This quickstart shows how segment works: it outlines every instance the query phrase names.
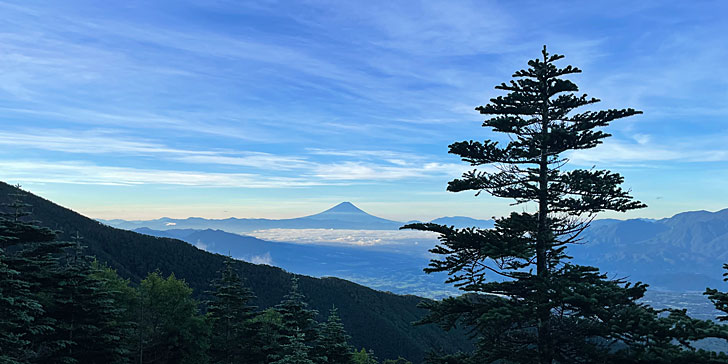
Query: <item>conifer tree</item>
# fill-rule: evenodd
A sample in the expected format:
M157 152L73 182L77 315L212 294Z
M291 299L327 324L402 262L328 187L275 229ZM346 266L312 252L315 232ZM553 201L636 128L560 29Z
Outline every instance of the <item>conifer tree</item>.
M104 264L99 263L97 260L93 260L91 266L91 277L101 285L101 289L108 295L114 303L114 308L117 310L114 321L107 321L107 330L117 332L120 338L115 344L125 357L131 358L136 351L137 345L135 323L138 301L137 290L130 286L130 280L121 278L115 270Z
M334 306L330 311L327 321L321 325L318 339L313 349L314 357L325 359L325 363L336 364L347 364L351 363L353 354L352 349L348 342L349 336L346 332L336 309Z
M125 363L128 356L127 348L121 343L121 337L125 332L123 327L117 324L121 318L124 308L115 301L112 292L106 290L102 281L94 277L93 259L83 253L80 236L75 235L72 249L67 249L63 265L56 274L57 288L53 295L54 299L47 309L49 315L55 320L56 324L52 338L69 343L53 360L63 357L79 363Z
M437 322L448 328L460 321L474 329L480 339L472 361L480 363L506 362L551 364L558 363L611 362L619 344L629 340L630 319L637 317L656 319L656 312L644 309L635 302L643 296L646 286L608 279L595 268L573 264L567 254L567 246L580 241L580 234L599 211L623 212L644 207L619 186L624 180L619 174L604 170L567 169L567 153L597 147L609 134L599 130L615 120L642 113L632 108L572 113L575 109L597 103L598 99L576 95L578 86L563 76L582 72L572 65L560 68L554 64L564 56L549 54L544 46L541 58L529 61L527 69L516 71L512 81L495 87L508 93L491 99L489 104L475 108L482 114L490 116L482 125L507 136L505 145L493 140L460 142L450 145L450 152L475 167L487 165L487 169L474 169L448 184L448 191L483 191L495 197L512 199L515 205L523 205L522 211L497 219L493 229L461 229L433 224L412 224L402 227L440 233L441 243L431 251L444 257L432 261L426 272L448 272L449 281L468 294L426 305L432 311L425 322Z
M263 359L261 349L256 339L257 329L257 324L250 319L256 317L256 307L249 304L255 297L249 288L244 286L240 276L234 271L232 259L228 258L218 280L213 283L214 291L208 292L215 298L208 302L208 318L211 324L210 358L212 363L260 363Z
M281 351L281 346L282 318L281 314L272 307L261 312L252 319L252 327L256 330L255 337L257 343L257 347L260 351L259 363L267 363L279 359Z
M57 319L50 314L55 304L61 267L60 258L71 243L56 240L57 232L40 226L35 221L28 221L30 214L27 210L30 205L22 201L25 195L21 192L11 194L12 201L8 204L3 204L3 210L0 215L3 220L3 230L0 234L0 241L6 249L12 250L12 254L6 253L5 261L11 270L18 272L18 276L28 283L28 288L32 295L30 299L40 305L40 310L36 310L36 315L23 334L24 339L29 342L29 346L25 348L25 356L30 363L42 363L64 358L63 350L74 344L72 341L55 336L56 328L59 324Z
M33 298L29 289L30 284L21 278L18 272L10 268L5 262L6 258L4 250L0 247L0 363L15 364L25 363L33 356L30 348L31 331L34 327L36 318L43 314L42 306ZM4 229L3 221L0 221L0 232Z
M290 338L286 344L282 345L282 349L281 358L271 363L272 364L315 364L315 362L309 359L308 354L309 348L304 341L304 335L297 330Z
M316 310L309 309L305 297L300 291L297 277L293 276L291 280L291 288L288 294L284 298L282 302L275 306L275 310L281 315L281 321L280 344L283 345L287 344L295 335L300 334L303 336L303 341L307 346L312 347L318 335L317 330L317 323L314 318L318 315Z
M143 363L207 363L207 355L209 331L204 319L199 313L197 301L192 298L192 289L182 280L178 280L172 273L165 279L157 272L152 272L141 283L139 287L138 317L136 322L137 330L138 345L136 349L134 362Z

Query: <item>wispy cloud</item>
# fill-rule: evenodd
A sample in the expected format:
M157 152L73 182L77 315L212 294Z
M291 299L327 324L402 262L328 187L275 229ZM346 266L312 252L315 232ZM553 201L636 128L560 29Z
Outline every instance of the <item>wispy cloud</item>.
M317 166L314 172L316 177L326 180L342 180L346 181L357 180L365 181L388 180L397 180L409 178L420 178L431 175L453 176L462 174L468 167L461 164L426 163L417 165L406 163L392 163L392 165L378 165L359 162L342 162L344 163L324 164Z
M0 161L2 172L1 179L6 180L40 183L55 183L76 184L129 186L150 184L155 185L170 185L212 187L269 188L301 187L322 185L323 183L300 178L284 177L270 177L257 174L200 172L185 171L102 166L81 162L74 163L70 162L17 161Z
M572 152L568 156L572 163L579 166L591 165L608 166L627 166L631 165L642 166L648 166L655 163L664 162L684 162L688 163L711 162L728 162L728 148L722 147L727 137L713 137L709 140L704 140L699 145L691 138L673 138L665 143L654 142L648 134L635 135L634 141L616 139L608 140L597 148Z

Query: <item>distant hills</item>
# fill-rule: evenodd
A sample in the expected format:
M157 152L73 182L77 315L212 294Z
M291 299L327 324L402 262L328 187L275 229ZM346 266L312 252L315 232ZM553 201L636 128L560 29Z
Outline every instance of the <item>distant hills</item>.
M429 262L428 255L420 254L413 247L408 251L403 248L396 251L377 249L372 249L368 247L301 244L265 241L254 237L225 232L221 230L195 230L189 229L153 230L146 228L138 228L136 232L154 236L176 238L211 252L230 255L235 258L255 263L266 264L282 268L288 271L317 277L332 276L343 278L377 289L402 294L412 294L432 298L441 298L457 293L452 287L444 284L446 278L444 274L424 274L422 270Z
M318 310L322 317L332 306L336 306L348 333L352 336L351 343L359 348L373 349L379 358L395 358L402 355L415 362L421 362L427 352L433 348L441 348L448 351L469 350L472 346L462 331L446 332L433 325L412 326L412 323L422 318L426 311L417 307L422 298L410 295L398 295L378 291L338 278L318 279L301 275L299 285L307 297L311 307ZM187 282L194 290L194 294L201 299L205 299L205 292L210 289L210 282L217 277L225 259L223 255L208 253L180 240L169 238L160 238L107 226L32 194L28 193L23 200L32 205L32 218L44 226L59 230L61 239L69 239L72 235L79 234L88 248L88 252L118 271L121 276L129 278L134 285L150 272L157 270L166 275L173 273ZM257 296L255 304L264 308L277 304L287 292L290 286L291 274L279 268L237 261L234 266L242 275ZM0 181L0 203L9 203L9 194L19 192L16 188Z
M318 214L296 218L284 219L242 218L208 219L197 217L192 217L184 219L163 218L152 220L138 220L130 221L117 219L109 220L98 220L108 225L122 229L131 230L145 227L155 230L186 229L196 229L200 230L213 229L236 233L245 233L257 230L272 229L343 229L366 230L397 230L406 223L386 219L371 215L360 209L350 202L343 202ZM485 228L493 225L492 220L479 220L466 217L444 217L432 221L439 223L458 227L477 226Z
M571 247L570 252L577 262L595 265L608 272L648 282L655 288L685 291L683 290L703 291L706 286L721 287L722 265L728 262L728 208L717 212L697 211L680 213L668 218L657 220L641 219L619 220L608 219L595 221L584 235L585 244Z
M612 275L647 282L655 289L678 291L703 291L706 286L718 287L722 285L722 265L728 262L728 208L717 212L697 211L680 213L672 217L658 220L646 219L631 219L627 220L605 219L594 221L583 235L584 244L570 247L569 252L578 263L593 265ZM234 219L212 220L199 218L179 219L163 219L147 221L127 221L115 220L115 226L134 229L146 227L156 231L186 229L215 229L239 233L260 229L277 228L312 228L377 230L397 229L404 223L383 219L366 213L349 202L345 202L319 214L293 219L274 220L254 219ZM462 216L436 218L431 222L458 227L492 228L493 220L480 220ZM180 235L176 238L192 242L190 237ZM422 247L412 248L418 254L422 254ZM284 251L271 255L285 256ZM423 259L419 259L417 264L421 268ZM285 258L279 258L278 263L282 264Z

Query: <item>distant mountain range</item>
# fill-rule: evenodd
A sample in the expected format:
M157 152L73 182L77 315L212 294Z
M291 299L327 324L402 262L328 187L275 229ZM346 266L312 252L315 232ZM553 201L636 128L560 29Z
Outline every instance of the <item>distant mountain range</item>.
M717 287L721 285L722 265L728 262L728 209L716 212L698 211L681 213L672 217L658 220L644 219L619 220L613 219L595 220L583 236L585 244L570 247L569 252L578 263L593 265L612 275L650 283L654 288L677 291L702 291L707 286ZM403 223L384 219L368 214L350 203L345 202L319 214L293 219L275 220L253 219L235 219L211 220L198 218L182 219L165 219L128 222L117 220L116 226L137 229L143 226L157 231L171 230L167 233L149 232L153 235L173 236L195 244L194 235L178 229L216 229L237 233L259 229L275 228L382 229L398 229ZM289 259L287 253L305 249L312 250L306 256L316 256L315 250L329 254L330 250L322 248L300 248L289 246L285 249L273 243L265 242L267 251L271 254L274 264L297 271L295 259ZM493 220L480 220L461 216L437 218L431 222L459 227L476 226L482 228L493 227ZM411 250L417 253L416 264L420 269L426 260L421 259L422 245ZM213 233L208 232L203 240L209 247L220 241L212 238ZM306 274L325 275L324 271L314 272L312 267L325 267L311 262L311 267L306 270ZM242 243L243 237L235 237L238 246L255 246ZM402 259L400 267L408 264L404 254L398 254ZM261 253L249 252L245 254L241 253L240 257L253 256ZM337 269L333 269L330 274L343 273ZM213 248L217 253L226 251ZM367 250L359 250L360 255Z
M349 202L343 202L318 214L296 218L284 219L242 218L208 219L197 217L192 217L184 219L176 219L165 217L153 220L140 220L130 221L117 219L109 220L98 220L108 225L127 230L132 230L144 227L156 230L183 229L216 229L236 233L244 233L257 230L272 229L313 229L317 228L330 229L379 230L397 230L406 223L381 218L369 214ZM493 223L491 220L479 220L466 217L443 217L432 221L442 224L463 227L467 226L492 227Z
M697 211L680 213L672 217L658 220L642 219L619 220L609 219L595 221L583 235L585 244L572 246L569 251L577 262L598 266L604 271L628 277L632 280L642 280L650 283L653 287L665 289L703 291L706 286L720 287L724 285L721 281L723 264L728 262L728 208L717 212Z

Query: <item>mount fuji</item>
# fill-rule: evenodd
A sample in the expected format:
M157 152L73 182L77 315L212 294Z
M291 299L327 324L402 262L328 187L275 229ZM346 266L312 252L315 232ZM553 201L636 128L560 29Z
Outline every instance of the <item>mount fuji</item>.
M192 217L184 219L175 219L164 217L159 219L142 221L112 220L98 220L108 225L128 230L132 230L144 227L156 230L185 229L216 229L236 233L241 233L267 229L342 229L375 230L396 230L405 223L377 217L367 213L349 202L343 202L333 207L317 214L297 218L285 219L235 218L219 219L208 219L197 217Z

